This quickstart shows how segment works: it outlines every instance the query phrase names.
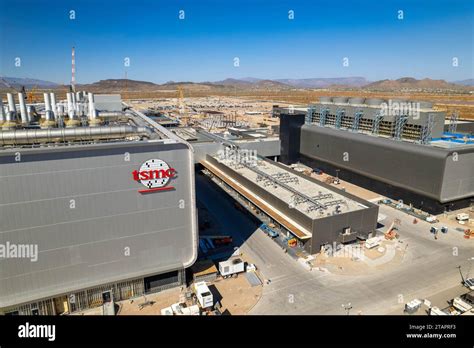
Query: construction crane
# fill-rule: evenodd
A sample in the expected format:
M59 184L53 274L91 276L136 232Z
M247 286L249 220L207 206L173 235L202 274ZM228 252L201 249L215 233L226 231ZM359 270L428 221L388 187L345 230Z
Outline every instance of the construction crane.
M13 86L5 79L1 77L0 76L0 81L7 87L14 90L14 91L18 93L22 93L25 99L26 101L27 99L27 93L25 87L26 86L21 86L21 89L19 90Z
M125 72L125 79L124 84L125 84L124 88L124 92L123 99L127 99L129 98L128 87L128 74L126 70Z
M27 99L29 104L36 102L36 99L35 94L37 93L38 87L39 86L34 86L27 94Z
M185 116L183 114L185 111L184 94L184 90L183 86L178 86L177 89L177 103L179 115L179 120L181 121L182 119L187 127L189 120L189 115Z
M16 92L21 93L19 92L23 92L25 87L23 86L22 85L22 90L20 91L14 87L5 79L1 77L0 76L0 81L8 88L12 89Z
M180 115L184 109L184 91L182 86L178 86L177 90L178 92L178 102L177 104Z

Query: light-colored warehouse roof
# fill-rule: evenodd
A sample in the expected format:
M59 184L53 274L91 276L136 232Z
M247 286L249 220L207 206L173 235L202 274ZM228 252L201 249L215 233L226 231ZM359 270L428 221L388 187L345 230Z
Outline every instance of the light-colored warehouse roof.
M363 209L367 207L337 192L337 189L332 190L313 181L300 176L289 169L282 168L270 162L259 159L255 163L250 161L244 163L241 159L238 164L232 159L220 159L217 155L213 157L220 162L280 199L287 203L290 208L296 209L312 219L316 219L324 217Z

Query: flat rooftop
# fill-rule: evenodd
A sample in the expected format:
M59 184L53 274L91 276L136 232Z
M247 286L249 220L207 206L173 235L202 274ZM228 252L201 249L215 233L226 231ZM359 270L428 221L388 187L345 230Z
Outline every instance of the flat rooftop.
M234 171L262 188L266 191L288 204L289 208L296 209L311 219L318 219L323 217L355 211L362 209L369 208L355 201L340 193L338 189L331 190L312 180L300 176L296 174L289 169L282 168L274 164L270 161L260 159L255 162L246 164L238 163L231 159L221 159L215 154L214 158Z
M211 142L216 142L216 137L224 141L238 142L261 141L273 141L279 137L269 133L268 130L263 131L262 129L244 128L239 129L230 127L228 131L222 132L212 133L199 127L170 127L169 130L184 140L194 143Z

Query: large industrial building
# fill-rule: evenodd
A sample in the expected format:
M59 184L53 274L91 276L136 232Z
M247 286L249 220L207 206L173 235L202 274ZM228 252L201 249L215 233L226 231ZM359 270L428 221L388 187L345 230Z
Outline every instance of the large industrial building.
M208 155L202 163L211 173L230 189L237 193L243 200L246 206L255 209L265 214L291 238L295 239L299 245L310 254L318 253L323 246L336 242L343 243L353 242L360 238L366 239L372 236L376 229L378 216L378 206L298 172L280 163L259 157L245 156L246 152L241 156L228 156L224 154Z
M24 95L19 94L19 104L8 94L8 108L0 107L0 314L54 314L69 313L100 305L111 296L116 300L122 300L182 284L184 280L184 269L192 265L197 257L197 224L194 183L194 155L189 144L139 112L132 110L122 111L120 98L115 97L97 97L101 102L100 110L95 107L93 94L67 93L67 101L56 102L54 94L45 94L45 103L37 106L25 105Z
M445 113L433 109L430 103L357 98L339 98L322 97L319 102L305 107L289 109L274 107L274 115L280 117L281 161L287 163L302 162L314 168L319 168L342 179L349 181L432 213L437 213L464 207L470 204L474 194L474 138L467 133L445 132Z

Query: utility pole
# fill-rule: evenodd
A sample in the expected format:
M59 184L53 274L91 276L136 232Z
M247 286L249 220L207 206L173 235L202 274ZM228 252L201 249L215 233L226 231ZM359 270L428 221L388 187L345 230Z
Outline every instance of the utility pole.
M464 278L461 270L461 266L460 265L456 267L458 268L458 269L462 279L462 284L466 283L465 282L465 279Z

